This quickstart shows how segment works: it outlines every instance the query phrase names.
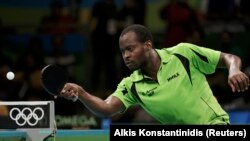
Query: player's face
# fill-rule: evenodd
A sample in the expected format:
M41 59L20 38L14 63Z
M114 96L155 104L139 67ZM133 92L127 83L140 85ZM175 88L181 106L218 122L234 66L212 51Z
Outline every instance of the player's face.
M142 43L137 40L137 37L135 33L131 31L132 32L129 32L120 37L119 42L120 50L122 54L123 59L127 67L131 70L135 70L141 68L145 61L145 52L146 46L145 48L145 43Z

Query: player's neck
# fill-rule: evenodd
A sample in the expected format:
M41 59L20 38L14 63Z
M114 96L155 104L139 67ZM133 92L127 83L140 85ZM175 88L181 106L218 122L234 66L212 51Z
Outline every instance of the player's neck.
M160 59L161 60L158 54L155 50L151 50L153 51L151 52L149 57L148 60L149 61L146 66L143 70L143 72L154 80L157 80L157 74L160 67L160 61L161 63Z

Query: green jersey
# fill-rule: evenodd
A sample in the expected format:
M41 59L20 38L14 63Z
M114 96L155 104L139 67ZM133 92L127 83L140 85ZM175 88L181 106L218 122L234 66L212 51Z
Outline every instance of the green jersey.
M148 113L157 120L164 124L214 124L229 123L229 116L220 105L214 96L206 79L206 74L210 74L215 72L221 52L187 43L181 43L173 47L161 49L156 49L161 59L161 64L157 74L157 81L156 81L145 75L139 70L135 70L130 76L123 79L119 84L117 90L112 94L121 100L127 109L132 105L138 104Z

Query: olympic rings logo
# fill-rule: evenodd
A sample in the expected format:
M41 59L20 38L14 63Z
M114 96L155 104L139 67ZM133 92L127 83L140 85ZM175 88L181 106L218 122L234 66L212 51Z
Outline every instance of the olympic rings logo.
M38 107L37 107L32 111L30 108L26 107L21 110L18 108L12 108L10 111L9 115L11 119L15 121L17 125L22 126L23 126L27 123L30 126L35 126L38 122L39 121L44 117L44 110L42 108Z

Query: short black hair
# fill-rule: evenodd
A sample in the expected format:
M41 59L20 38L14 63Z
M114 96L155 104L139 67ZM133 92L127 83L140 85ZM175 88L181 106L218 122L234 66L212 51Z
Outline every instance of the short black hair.
M134 32L137 36L137 40L142 43L143 43L149 40L152 42L153 42L153 38L152 34L148 28L143 25L138 24L135 24L131 25L127 27L121 32L120 37L127 33L131 31Z

